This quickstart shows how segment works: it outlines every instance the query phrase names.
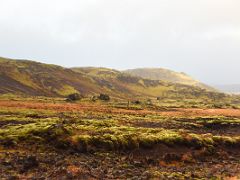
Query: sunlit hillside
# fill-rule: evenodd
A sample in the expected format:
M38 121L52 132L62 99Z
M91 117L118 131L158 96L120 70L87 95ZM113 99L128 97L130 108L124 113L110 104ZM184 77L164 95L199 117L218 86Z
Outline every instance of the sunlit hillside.
M185 73L181 72L177 72L170 70L162 68L139 68L137 69L130 69L123 72L125 72L135 76L137 76L148 79L157 80L161 80L170 82L177 83L194 86L202 88L208 90L214 91L215 89L199 81L194 79Z

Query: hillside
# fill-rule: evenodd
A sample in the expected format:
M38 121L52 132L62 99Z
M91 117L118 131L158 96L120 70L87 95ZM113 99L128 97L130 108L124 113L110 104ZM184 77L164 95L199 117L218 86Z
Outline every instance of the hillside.
M136 69L130 69L123 72L136 76L137 76L148 79L155 80L160 80L176 83L193 86L199 87L207 90L214 91L215 91L215 89L209 86L204 84L199 81L194 79L188 75L182 72L176 72L171 70L160 68L140 68Z
M164 81L143 79L143 78L134 76L115 70L104 68L73 68L71 69L58 66L45 64L32 61L20 60L13 60L4 58L0 58L0 94L12 93L13 94L21 94L37 96L66 96L69 94L77 92L86 95L95 95L101 93L106 93L113 97L125 99L156 97L183 98L216 97L224 97L223 94L212 92L208 92L202 88L187 85L171 83Z
M0 93L6 93L23 94L32 95L55 96L65 96L71 93L77 92L86 93L96 92L96 89L102 89L95 84L90 79L79 73L76 73L69 69L54 65L49 65L32 61L20 60L13 60L1 58L0 61Z

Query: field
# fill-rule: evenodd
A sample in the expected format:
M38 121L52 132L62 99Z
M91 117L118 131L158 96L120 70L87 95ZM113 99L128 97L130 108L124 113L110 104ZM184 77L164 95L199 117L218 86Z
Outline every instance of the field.
M0 101L0 179L28 179L32 178L43 179L236 179L240 178L240 109L225 108L225 109L179 107L159 106L151 104L129 104L122 102L99 102L83 101L75 103L67 103L63 99L35 98L7 100L3 98Z

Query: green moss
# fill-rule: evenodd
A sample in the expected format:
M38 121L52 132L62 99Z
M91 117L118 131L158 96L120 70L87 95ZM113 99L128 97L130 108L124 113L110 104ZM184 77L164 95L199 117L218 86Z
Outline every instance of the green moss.
M230 145L237 145L240 141L240 137L220 136L214 136L211 134L196 134L186 129L172 128L173 125L177 127L181 126L182 128L189 127L196 127L205 123L239 123L239 119L232 118L218 117L177 118L173 118L163 117L156 114L150 114L146 115L138 114L116 114L101 112L73 112L59 113L54 111L22 109L0 109L0 120L5 125L0 130L0 141L10 141L14 144L21 143L26 143L32 141L36 143L53 142L56 144L68 144L68 148L75 148L81 151L114 150L129 150L141 148L153 148L158 144L164 144L170 146L181 145L191 147L211 147L219 144Z
M222 136L213 136L213 139L215 143L222 144L229 146L230 144L230 146L233 145L240 145L240 137L236 137Z

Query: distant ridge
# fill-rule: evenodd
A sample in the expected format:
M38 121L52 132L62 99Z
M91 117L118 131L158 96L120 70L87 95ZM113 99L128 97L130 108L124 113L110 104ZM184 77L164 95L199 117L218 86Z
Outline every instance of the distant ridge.
M138 69L133 69L125 70L124 72L132 75L137 76L148 79L155 80L161 80L170 82L175 83L183 84L193 86L199 87L207 90L214 91L215 91L215 89L199 81L194 79L188 75L182 72L177 72L170 70L162 68L136 68Z

